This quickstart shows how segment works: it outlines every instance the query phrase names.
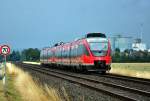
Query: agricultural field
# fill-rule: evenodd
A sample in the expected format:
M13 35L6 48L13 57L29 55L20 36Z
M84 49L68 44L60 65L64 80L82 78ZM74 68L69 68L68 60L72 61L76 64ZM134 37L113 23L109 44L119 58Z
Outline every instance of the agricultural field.
M111 69L110 73L118 74L122 75L135 77L144 78L150 79L150 63L112 63L111 67L112 65L112 71Z

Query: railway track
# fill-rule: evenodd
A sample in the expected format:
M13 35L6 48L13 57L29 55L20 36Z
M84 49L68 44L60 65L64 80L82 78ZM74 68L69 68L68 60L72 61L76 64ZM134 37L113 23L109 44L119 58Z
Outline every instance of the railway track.
M134 82L142 84L150 85L150 80L141 78L132 77L124 76L113 74L108 74L106 75L102 75L102 76L107 78L118 79L128 81Z
M104 81L97 80L89 77L90 76L83 75L85 76L79 75L77 75L74 73L67 72L55 70L54 69L44 68L43 67L38 65L24 64L15 64L22 67L29 69L52 76L66 80L71 82L76 83L88 88L101 92L106 93L112 96L119 97L121 99L132 101L149 101L150 99L150 92L141 89L133 88L126 86L118 84L108 82ZM146 85L150 84L150 81L148 81L141 79L136 79L127 77L112 75L103 75L103 77L114 79L119 79L123 80L130 81L137 83L146 84Z

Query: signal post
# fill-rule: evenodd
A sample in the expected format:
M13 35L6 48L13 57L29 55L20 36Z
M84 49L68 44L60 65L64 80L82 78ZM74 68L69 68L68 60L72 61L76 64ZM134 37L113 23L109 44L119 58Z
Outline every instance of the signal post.
M6 63L7 55L11 54L10 53L10 47L7 45L3 45L1 46L0 47L0 53L3 57L4 61L4 72L3 79L4 91L6 94Z

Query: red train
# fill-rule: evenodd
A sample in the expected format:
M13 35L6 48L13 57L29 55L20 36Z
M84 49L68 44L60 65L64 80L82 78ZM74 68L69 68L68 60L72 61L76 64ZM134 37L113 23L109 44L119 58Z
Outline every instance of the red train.
M79 70L92 71L100 71L103 73L105 73L111 69L110 64L111 66L111 48L109 40L106 38L105 34L99 33L89 33L83 38L69 43L65 43L61 42L56 44L52 47L48 48L43 48L41 52L40 59L42 65L50 65L59 67L68 68Z

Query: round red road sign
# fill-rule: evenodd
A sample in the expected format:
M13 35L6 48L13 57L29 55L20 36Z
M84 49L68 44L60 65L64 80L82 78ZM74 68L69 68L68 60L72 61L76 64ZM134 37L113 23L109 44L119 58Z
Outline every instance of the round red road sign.
M7 45L2 45L0 48L0 52L2 55L6 55L10 54L10 47Z

